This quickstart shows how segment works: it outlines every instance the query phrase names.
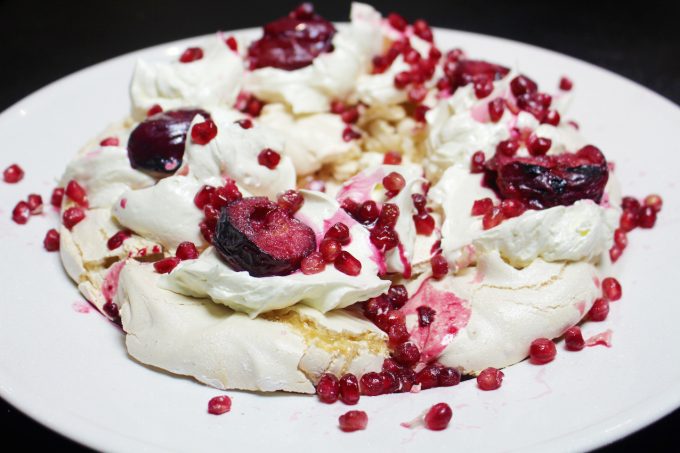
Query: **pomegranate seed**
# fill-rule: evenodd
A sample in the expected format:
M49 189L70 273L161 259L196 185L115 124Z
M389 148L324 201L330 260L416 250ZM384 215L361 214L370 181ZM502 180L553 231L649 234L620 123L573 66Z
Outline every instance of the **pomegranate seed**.
M636 214L638 214L641 208L640 201L633 197L627 196L623 197L621 206L624 211L630 211Z
M79 205L83 207L88 207L88 202L85 189L75 180L70 180L67 185L65 193L70 199Z
M277 167L279 163L281 158L280 154L273 150L268 148L262 150L258 155L258 162L259 164L268 168L272 170Z
M385 313L377 315L375 319L375 324L379 327L384 331L387 331L390 326L401 324L405 324L405 315L400 311L394 310L390 310Z
M538 136L532 133L529 137L526 144L528 150L530 154L534 156L538 156L546 154L550 148L552 144L551 139Z
M351 240L349 229L344 223L338 222L331 226L326 232L324 237L327 238L333 239L339 242L340 244L345 245L349 244Z
M214 228L217 224L220 215L220 211L211 205L207 205L203 208L206 223L211 227Z
M440 367L433 364L430 364L416 374L416 383L420 384L422 390L436 387L438 383L440 371Z
M653 228L655 224L657 216L655 209L651 206L646 206L642 208L639 217L639 226L646 229Z
M421 354L418 348L415 344L410 342L406 342L398 345L395 349L393 353L393 357L397 363L409 367L415 365L420 359Z
M532 341L529 352L530 360L532 364L545 364L553 360L556 355L556 348L554 343L550 339L544 338L540 338Z
M484 215L491 211L494 208L492 199L487 197L483 199L477 200L474 201L471 211L471 216L479 216Z
M401 164L402 160L402 158L401 154L395 151L388 151L384 156L383 160L383 164L390 165L397 165Z
M208 413L215 415L220 415L229 412L231 408L231 400L227 395L214 397L208 401Z
M185 260L198 259L199 255L198 251L194 243L189 241L186 241L179 244L176 251L176 257L183 261Z
M426 209L426 205L427 201L425 196L421 194L416 193L411 195L414 206L417 210L419 214L426 213L427 213Z
M412 48L408 48L404 53L404 61L408 64L413 66L419 63L421 59L421 57L418 51Z
M407 95L409 101L415 104L421 103L425 98L427 94L427 88L422 85L414 85L408 90Z
M404 368L400 365L398 364L391 358L386 358L383 362L382 370L385 371L390 371L395 374Z
M238 45L237 41L234 36L229 36L225 41L226 44L232 51L237 52L238 50Z
M500 370L492 367L488 367L481 372L476 378L478 386L481 390L487 391L496 390L501 386L504 375L504 373Z
M449 424L452 417L452 411L449 405L445 403L438 403L431 407L426 414L424 418L425 427L428 429L437 431L444 430Z
M440 50L437 48L433 46L434 47L431 47L428 53L428 57L430 60L437 61L441 58L442 54Z
M630 210L624 210L620 218L620 226L625 232L629 232L639 226L639 214Z
M171 272L180 262L180 258L176 257L169 257L158 261L154 263L154 267L157 272L161 274L166 274Z
M499 207L494 207L484 215L482 223L484 231L495 227L501 223L504 219L502 211Z
M12 164L3 171L3 179L6 183L10 183L12 184L17 183L22 180L25 174L23 170L20 166L16 164Z
M63 223L66 228L70 230L77 224L85 218L85 213L82 208L78 207L70 207L64 211L62 218Z
M356 123L359 117L359 112L357 108L353 106L347 109L343 112L342 112L340 116L342 121L347 124L351 124Z
M560 80L559 84L559 88L564 91L569 91L572 89L573 85L572 81L570 79L566 77L562 77Z
M496 148L496 152L503 154L507 156L511 157L515 155L519 148L519 143L515 140L510 139L508 140L504 140L499 143Z
M251 119L245 118L246 119L237 120L236 122L241 128L245 129L249 129L253 127L253 123Z
M588 316L590 320L598 322L603 321L607 318L609 311L609 302L605 299L599 298L595 300L595 301L589 312Z
M449 268L447 260L440 253L431 258L431 265L433 278L440 279L446 276L449 272Z
M628 243L627 234L623 229L619 228L615 230L614 235L614 242L616 246L623 250L627 247Z
M360 261L358 260L347 251L342 251L339 255L334 261L334 265L337 270L351 276L356 276L360 274L362 266Z
M327 263L331 263L335 261L338 257L342 251L342 247L339 241L331 238L326 238L321 241L319 248L320 252Z
M215 232L215 229L208 226L206 222L201 222L199 225L200 230L203 237L208 243L212 243Z
M397 223L397 219L399 218L399 208L396 204L390 203L384 203L382 209L378 218L377 226L385 226L390 228L394 228Z
M191 135L192 141L200 145L206 145L215 138L218 132L217 127L211 118L206 120L206 121L196 124L192 127L191 131Z
M316 274L321 272L325 269L326 263L321 253L319 252L313 252L304 258L301 262L301 271L306 275L311 275Z
M409 85L413 80L411 72L407 71L403 71L398 73L394 77L394 84L397 89L402 89Z
M301 208L304 203L304 197L298 191L290 189L278 195L277 200L278 205L283 209L291 213L292 214L296 212Z
M461 380L461 373L457 369L450 367L444 367L439 370L438 386L442 387L446 387L458 385Z
M236 184L233 180L228 180L225 186L216 188L211 197L211 203L216 209L220 209L230 203L234 201L242 199L242 195L238 188Z
M155 104L149 108L146 113L147 117L150 117L162 112L164 112L163 111L162 107L158 104Z
M661 196L655 194L651 194L644 198L643 204L650 207L657 213L661 211L663 205L663 201L661 197Z
M426 21L422 19L417 19L413 24L413 30L415 35L424 40L429 42L433 42L433 35L429 25Z
M370 372L363 375L360 380L360 386L362 394L368 396L376 396L381 394L383 389L383 381L382 376L378 373L374 372Z
M58 187L53 190L50 201L52 206L56 208L61 208L62 203L64 194L64 188Z
M357 404L360 398L359 382L356 376L350 373L349 373L342 376L339 382L339 399L345 404L349 405L353 405Z
M385 189L391 192L399 193L403 189L405 185L405 180L402 175L396 172L392 172L383 178L382 182Z
M121 246L125 240L130 237L130 232L125 230L121 230L123 231L119 231L109 238L107 242L107 248L110 250L114 250Z
M424 105L417 105L413 112L413 117L417 122L421 123L425 123L426 121L426 114L429 110L429 107L428 107Z
M361 134L360 134L354 130L351 126L347 126L343 131L342 135L343 141L347 142L361 138Z
M488 103L487 107L490 118L492 122L496 123L500 120L503 115L505 106L503 98L497 98Z
M380 214L380 211L378 207L376 202L372 200L367 200L362 203L357 211L357 220L365 224L370 224L377 220Z
M194 198L194 203L197 208L202 209L210 203L212 196L215 191L215 187L204 185L199 191Z
M610 250L609 252L610 258L613 263L617 261L619 259L623 252L623 248L620 247L616 245L614 245Z
M389 371L384 371L380 373L383 384L382 394L388 394L395 393L399 390L400 386L399 380L393 372Z
M112 320L119 320L120 317L119 308L117 304L113 302L109 301L104 304L102 308L105 314Z
M512 92L514 96L518 97L525 94L530 93L535 93L538 88L537 84L532 80L525 76L521 75L514 78L510 83L510 87Z
M396 323L388 327L387 332L390 344L395 346L405 342L411 337L404 323Z
M473 88L477 99L482 99L488 96L492 93L494 88L492 80L485 76L477 78L479 79L473 83Z
M470 169L471 173L481 173L484 171L485 155L483 151L480 150L473 153L471 160Z
M580 327L576 326L573 326L566 331L564 336L565 338L565 346L567 350L574 351L580 351L585 347L585 343Z
M100 141L100 146L118 146L120 142L118 138L116 137L108 137Z
M60 235L56 229L51 229L47 231L47 232L43 241L44 248L48 251L52 252L53 251L58 251L60 247Z
M331 113L336 114L340 114L344 112L346 108L345 104L341 101L337 100L333 100L330 105L330 109Z
M433 232L435 228L435 221L433 217L426 213L418 214L413 216L417 234L426 236L430 236Z
M338 421L340 429L344 432L352 432L365 429L367 425L368 421L368 417L366 413L367 412L354 410L353 411L349 411L339 417Z
M389 288L387 295L387 298L390 304L393 309L398 309L402 307L406 303L408 299L408 293L406 287L403 285L394 285Z
M620 284L617 279L610 277L606 277L602 282L602 288L604 297L609 301L616 301L620 299L622 295L622 289Z
M330 404L334 403L338 400L340 392L340 385L336 376L328 373L324 373L319 380L316 387L316 392L320 401L324 403Z
M188 63L202 59L204 55L203 50L199 47L190 47L185 50L181 55L179 59L180 63Z
M420 327L426 327L430 325L434 320L436 313L436 311L430 307L426 306L417 306L418 318L418 322Z
M372 298L365 302L363 308L365 316L369 319L374 320L380 315L387 314L390 310L390 303L387 297L383 295L373 298Z
M501 202L500 208L503 218L511 218L516 217L522 214L527 210L524 204L521 200L511 199L506 199Z
M560 113L555 110L548 110L548 111L545 116L541 122L541 123L546 124L548 124L554 126L558 126L561 120Z
M27 203L29 206L31 216L32 215L37 215L43 212L43 201L41 196L37 194L30 194L27 199Z
M408 24L406 20L400 15L394 12L393 12L388 15L387 20L391 27L401 32L405 31Z

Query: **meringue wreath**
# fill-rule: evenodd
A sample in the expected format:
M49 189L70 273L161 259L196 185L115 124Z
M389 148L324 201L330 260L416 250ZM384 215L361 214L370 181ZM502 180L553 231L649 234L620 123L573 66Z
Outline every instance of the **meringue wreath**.
M60 252L64 267L86 299L124 329L128 353L138 361L223 389L313 393L322 374L357 376L366 395L444 386L490 367L503 368L527 358L532 340L558 338L584 318L602 293L601 281L610 271L610 251L621 214L621 199L613 170L599 149L584 141L574 123L563 120L570 97L570 82L551 97L529 78L508 67L469 58L461 49L439 49L426 21L409 24L394 13L385 18L367 4L354 3L350 23L336 28L306 4L264 26L261 38L251 41L220 33L183 52L175 61L138 61L131 81L131 115L94 138L68 165L60 183L65 193L61 206ZM435 371L448 378L437 382Z

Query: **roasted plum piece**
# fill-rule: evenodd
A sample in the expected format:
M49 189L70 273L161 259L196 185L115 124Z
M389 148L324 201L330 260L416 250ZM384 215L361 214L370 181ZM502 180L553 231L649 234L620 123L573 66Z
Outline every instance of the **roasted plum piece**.
M181 165L184 152L187 133L194 117L199 114L206 118L210 118L209 112L199 109L180 109L161 112L147 118L134 129L130 135L128 143L128 157L133 168L161 175L173 174Z
M286 16L270 22L263 27L263 37L253 42L248 49L248 62L251 70L267 67L272 67L289 71L309 66L318 55L333 51L332 40L336 30L333 24L314 12L313 6L307 2L298 7Z
M533 209L544 209L559 205L571 205L579 200L590 199L597 203L601 201L608 178L608 167L606 159L599 149L591 145L587 145L575 153L529 157L507 156L499 152L485 164L487 185L496 190L502 199L519 199L527 206Z
M287 275L298 269L303 258L315 251L316 247L315 233L311 228L295 218L287 211L265 197L250 197L235 201L223 208L217 226L214 245L227 264L234 270L245 271L256 277Z

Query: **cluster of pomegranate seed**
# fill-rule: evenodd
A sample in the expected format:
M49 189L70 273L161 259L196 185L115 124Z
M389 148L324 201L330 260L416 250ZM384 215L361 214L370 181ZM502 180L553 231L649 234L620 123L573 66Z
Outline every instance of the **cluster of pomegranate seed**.
M621 206L623 210L619 224L619 228L615 230L614 237L614 244L609 252L612 262L616 262L620 257L628 244L627 233L639 227L647 229L653 228L656 222L657 216L661 210L663 205L663 199L658 195L652 194L647 196L641 201L633 197L628 196L623 198Z
M231 409L231 399L225 395L214 397L208 401L208 413L215 415L220 415L229 412Z
M277 152L269 148L264 148L258 155L258 163L263 166L271 170L276 169L281 159L281 155Z
M264 106L264 102L257 98L252 94L247 92L241 91L238 96L234 106L235 109L252 117L258 117L260 114Z
M607 318L610 308L609 303L620 299L622 295L622 289L620 283L615 278L609 277L602 280L602 289L603 293L601 298L596 299L588 314L588 318L589 320L598 322L603 321Z
M204 211L204 220L199 224L201 232L204 238L208 243L212 243L214 236L221 209L231 202L237 200L242 199L242 195L235 182L231 179L227 179L224 186L218 187L204 185L194 197L194 202L195 206Z
M338 420L339 426L342 431L347 432L352 432L365 429L368 423L368 417L365 411L352 410L340 416Z
M483 61L466 59L464 53L459 49L454 49L446 53L443 66L444 76L437 83L437 87L441 95L446 96L453 94L460 87L472 84L475 95L479 100L488 97L494 90L493 82L501 79L508 74L509 69L505 67Z
M309 275L318 273L324 270L327 264L333 264L337 270L351 276L356 276L360 274L362 266L360 261L350 253L342 249L343 245L348 245L351 241L349 229L344 223L338 222L331 226L326 232L318 247L318 251L311 253L304 258L301 263L301 269L304 274Z
M341 206L346 212L356 220L366 226L370 231L370 239L374 246L383 253L396 247L399 245L399 238L395 228L397 220L399 216L399 209L397 205L390 203L383 203L382 210L374 200L367 200L362 203L358 203L350 198L346 198L342 202Z
M43 201L41 196L37 194L30 194L26 201L19 201L13 209L12 214L12 220L18 224L26 224L32 215L40 215L43 211Z
M516 108L530 113L542 123L554 124L555 119L559 120L559 115L555 116L556 111L550 109L552 102L552 96L538 91L538 85L531 79L523 75L519 75L510 82L510 88L515 99L514 106L512 102L508 102L508 107L512 110Z
M481 390L488 391L495 390L501 387L504 376L504 373L500 370L492 367L488 367L481 372L476 378L478 386Z
M343 129L342 136L343 141L348 142L355 140L357 140L361 138L361 133L356 130L352 127L352 126L348 125Z
M492 199L488 197L474 201L471 211L471 216L483 216L482 223L483 229L486 230L496 227L505 220L520 216L528 209L522 200L508 198L495 205Z
M55 229L51 229L47 231L47 232L43 241L44 248L49 252L58 251L60 248L60 236L59 232Z
M339 100L333 100L330 105L330 109L331 113L335 114L340 115L342 121L348 125L356 123L358 121L360 114L360 108L363 108L363 105L348 105L343 102Z
M182 261L196 259L199 257L199 253L194 243L186 241L179 244L174 257L168 257L155 262L154 267L157 272L161 274L165 274L170 272Z
M328 404L332 404L339 400L348 405L354 405L358 403L361 393L359 385L359 381L355 375L350 373L345 374L339 380L335 375L328 373L324 373L320 378L316 386L316 390L319 400Z
M412 199L414 206L418 213L412 216L415 224L417 234L428 236L432 234L435 228L435 221L426 205L427 201L424 195L415 193L417 194L412 194Z
M199 47L189 47L180 55L179 60L182 63L188 63L196 61L202 59L204 55L203 49Z
M24 175L24 171L20 166L16 164L12 164L3 171L3 180L7 183L13 184L17 183L23 179Z

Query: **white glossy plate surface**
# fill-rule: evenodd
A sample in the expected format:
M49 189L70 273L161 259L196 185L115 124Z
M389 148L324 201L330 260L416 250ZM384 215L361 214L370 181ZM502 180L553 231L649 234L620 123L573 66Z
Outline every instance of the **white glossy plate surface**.
M665 204L655 229L630 233L630 245L618 266L625 297L613 304L607 322L585 324L584 335L613 329L613 348L593 347L578 353L566 352L560 343L556 361L543 367L522 363L508 369L501 390L481 393L472 380L455 387L413 394L363 398L355 408L369 412L368 430L347 435L337 430L337 417L351 407L319 404L315 397L227 392L234 400L231 413L217 417L206 414L207 400L223 392L140 365L125 354L122 332L95 312L81 313L73 308L83 300L60 266L58 254L46 254L41 245L46 230L58 224L55 212L31 219L25 227L10 221L12 207L29 193L40 192L46 200L67 162L82 144L110 123L122 118L129 109L127 89L136 57L161 59L176 55L196 39L158 46L104 62L61 80L24 99L0 115L0 168L17 161L26 171L26 178L18 185L0 184L0 237L2 241L0 313L0 395L33 418L68 437L100 450L132 451L269 450L299 452L312 447L321 451L389 451L582 450L608 443L658 419L680 405L680 361L674 345L680 342L678 292L680 201L677 188L680 163L680 109L654 93L607 71L565 56L520 43L468 33L437 30L440 48L462 47L470 56L517 67L550 91L565 73L575 82L575 97L570 116L580 123L585 136L615 162L624 194L661 193ZM449 402L455 413L447 431L408 430L398 425L439 401Z

